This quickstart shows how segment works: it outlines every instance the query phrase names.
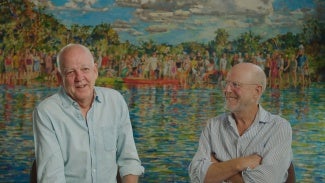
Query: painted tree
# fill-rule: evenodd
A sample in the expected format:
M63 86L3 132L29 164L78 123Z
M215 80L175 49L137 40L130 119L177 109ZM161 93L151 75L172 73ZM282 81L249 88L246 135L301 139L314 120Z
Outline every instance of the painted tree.
M243 33L242 33L238 39L235 42L237 46L237 49L243 52L249 53L258 52L262 51L259 43L260 43L261 37L253 34L255 33L252 32L251 31Z
M92 26L84 26L76 24L72 24L69 32L70 34L70 40L73 42L77 43L86 44L86 40L89 38L92 31Z
M228 42L229 34L225 29L218 29L215 33L216 35L214 41L215 39L216 48L217 49L216 52L219 56L220 55L224 52L228 45L229 41Z
M112 45L116 45L120 43L118 34L117 33L111 26L111 25L106 23L102 23L94 27L94 28L91 34L91 37L94 42L96 42L102 39L106 40L107 44L109 45L114 44Z
M140 47L139 47L141 51L150 55L154 52L157 51L157 47L155 42L153 40L150 40L146 41L141 41L140 43Z
M188 53L193 53L197 55L197 54L201 54L202 55L206 49L206 46L204 44L195 42L184 42L186 43L182 43L182 47L183 46L185 52Z

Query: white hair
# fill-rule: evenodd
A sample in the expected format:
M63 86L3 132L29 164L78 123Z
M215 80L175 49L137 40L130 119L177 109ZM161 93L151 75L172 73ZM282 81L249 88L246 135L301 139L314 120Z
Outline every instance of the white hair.
M56 63L57 61L58 72L62 73L61 72L61 64L63 60L64 62L62 55L64 55L65 52L74 47L80 47L87 53L91 55L91 62L93 66L94 64L94 59L92 55L90 50L85 46L80 44L75 44L71 43L67 45L62 48L59 52L57 56Z

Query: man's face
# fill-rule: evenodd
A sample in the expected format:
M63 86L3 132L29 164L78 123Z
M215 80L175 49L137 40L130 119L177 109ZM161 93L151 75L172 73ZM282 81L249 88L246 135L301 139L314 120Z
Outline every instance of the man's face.
M96 65L91 62L92 58L92 55L84 50L82 47L73 47L68 50L62 56L61 70L61 74L58 74L61 84L69 96L77 102L80 103L92 101L94 93L94 88L95 82L98 76L98 71Z
M226 78L226 83L224 86L224 92L226 108L231 112L235 113L236 112L242 112L254 105L257 105L258 95L256 88L256 87L260 87L258 85L253 82L249 79L246 74L239 70L229 72Z

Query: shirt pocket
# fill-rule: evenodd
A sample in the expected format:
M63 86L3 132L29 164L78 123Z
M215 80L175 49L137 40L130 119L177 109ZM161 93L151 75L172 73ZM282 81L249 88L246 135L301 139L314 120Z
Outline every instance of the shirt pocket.
M105 126L101 128L103 140L104 148L107 151L111 151L116 150L117 133L114 127L110 126Z

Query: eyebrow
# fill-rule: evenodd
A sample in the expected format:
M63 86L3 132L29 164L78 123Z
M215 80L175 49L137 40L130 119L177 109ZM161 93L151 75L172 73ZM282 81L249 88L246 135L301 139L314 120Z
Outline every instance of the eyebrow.
M66 70L73 70L81 68L89 67L93 67L93 65L91 64L89 65L82 65L79 67L64 67L61 69Z

